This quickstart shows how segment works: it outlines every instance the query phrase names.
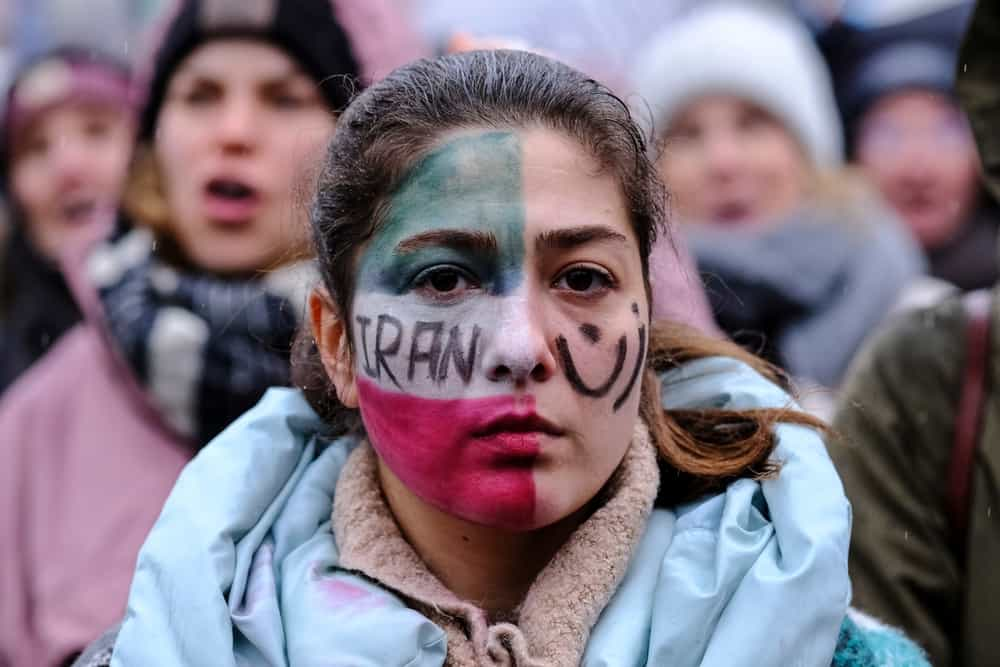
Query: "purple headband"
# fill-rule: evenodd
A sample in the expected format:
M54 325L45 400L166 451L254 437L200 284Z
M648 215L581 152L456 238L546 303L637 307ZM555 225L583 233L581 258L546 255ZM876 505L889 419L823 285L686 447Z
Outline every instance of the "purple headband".
M131 83L125 70L98 61L77 61L56 56L45 59L31 66L14 84L9 94L5 125L8 140L12 140L43 112L68 103L93 103L106 105L131 111L135 108Z

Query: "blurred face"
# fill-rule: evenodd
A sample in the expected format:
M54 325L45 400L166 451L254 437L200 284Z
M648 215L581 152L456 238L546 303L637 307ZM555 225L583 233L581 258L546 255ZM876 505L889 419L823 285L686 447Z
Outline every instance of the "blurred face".
M391 200L387 220L362 253L350 326L355 350L347 372L332 372L341 400L359 405L367 431L382 464L383 478L399 482L416 499L469 522L515 531L545 527L570 515L594 497L621 462L636 424L648 329L647 304L637 243L617 180L573 141L549 130L481 131L452 136L413 168Z
M676 208L683 220L723 224L744 224L774 221L788 214L801 203L804 196L810 167L799 144L776 118L753 104L733 96L712 95L701 98L681 110L673 119L667 130L665 149L658 163L662 177L673 196Z
M947 243L962 227L974 204L979 188L979 167L976 148L964 115L948 98L934 93L918 91L908 91L889 96L879 101L861 120L856 153L860 163L887 199L897 210L923 246L931 249Z
M306 233L301 207L296 206L295 192L305 166L313 163L334 130L334 120L313 82L286 53L263 42L247 40L211 41L191 54L172 77L157 123L155 152L170 213L172 233L189 261L204 269L220 273L236 273L267 269L286 260L305 245Z
M25 214L28 233L37 249L52 260L57 259L67 241L78 229L94 220L99 210L114 207L118 198L132 146L132 121L127 111L102 105L74 104L57 106L40 114L15 140L12 153L11 183L13 195Z

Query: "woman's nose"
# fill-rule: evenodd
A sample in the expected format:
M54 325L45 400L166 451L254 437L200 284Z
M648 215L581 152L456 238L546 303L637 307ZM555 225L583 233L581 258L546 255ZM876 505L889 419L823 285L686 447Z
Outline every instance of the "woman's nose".
M91 164L90 150L86 143L78 137L68 135L58 139L50 155L50 163L52 170L53 180L62 188L69 188L74 187L87 178L88 170Z
M498 310L499 315L491 345L484 356L484 368L489 381L524 386L530 381L543 382L555 375L557 363L548 340L543 313L539 312L538 306L522 295L503 298L504 303Z
M742 148L737 138L730 133L717 133L706 139L704 151L705 164L708 172L714 176L724 178L731 176L738 170L742 157Z
M220 143L226 152L248 152L254 147L256 134L262 130L255 120L257 115L252 100L234 97L225 102L221 111L217 130Z

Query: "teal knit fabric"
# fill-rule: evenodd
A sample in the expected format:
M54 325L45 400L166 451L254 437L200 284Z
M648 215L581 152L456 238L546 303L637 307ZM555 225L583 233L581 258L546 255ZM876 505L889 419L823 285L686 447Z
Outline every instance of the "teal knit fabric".
M930 663L921 649L898 631L862 615L852 609L845 618L841 628L833 660L832 667L929 667Z

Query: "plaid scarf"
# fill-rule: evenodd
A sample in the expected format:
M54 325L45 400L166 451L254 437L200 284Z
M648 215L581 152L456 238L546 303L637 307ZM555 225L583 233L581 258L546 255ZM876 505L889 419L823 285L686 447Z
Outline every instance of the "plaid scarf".
M88 263L88 271L96 284L104 306L110 336L167 423L181 435L202 446L254 405L269 387L289 384L289 352L303 312L310 273L308 265L293 265L251 280L227 280L213 275L185 272L156 258L152 234L137 229L115 243L101 246Z

